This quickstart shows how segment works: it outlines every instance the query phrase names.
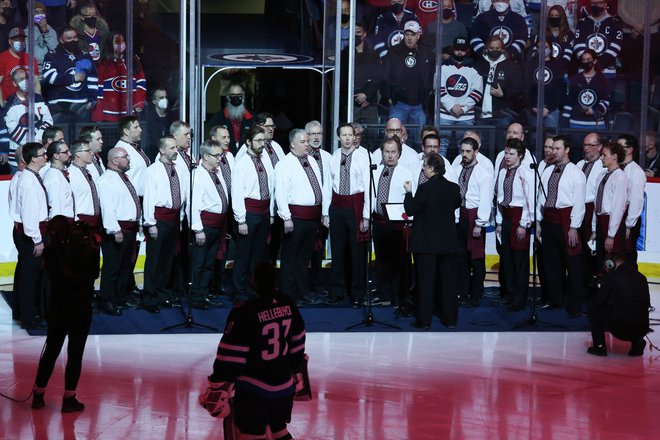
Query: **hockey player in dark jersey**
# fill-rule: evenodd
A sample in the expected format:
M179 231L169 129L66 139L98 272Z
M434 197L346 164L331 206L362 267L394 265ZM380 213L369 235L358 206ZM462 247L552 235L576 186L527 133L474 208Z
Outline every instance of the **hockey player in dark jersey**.
M276 269L269 263L262 263L255 269L254 280L257 297L237 305L229 314L223 336L218 346L216 359L213 366L213 373L208 377L209 387L205 394L200 396L200 403L215 417L226 417L229 413L228 400L234 390L233 404L235 424L242 434L252 439L265 439L268 428L272 439L284 440L292 438L287 429L297 385L301 382L302 371L305 364L305 328L303 319L293 300L289 296L276 291Z

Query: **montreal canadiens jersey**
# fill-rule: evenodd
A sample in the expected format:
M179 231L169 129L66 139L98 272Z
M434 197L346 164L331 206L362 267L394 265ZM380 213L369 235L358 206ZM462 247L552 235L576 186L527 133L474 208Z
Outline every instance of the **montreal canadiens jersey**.
M85 53L79 52L72 54L65 51L60 45L54 50L45 55L42 71L44 80L44 95L48 104L78 104L96 101L98 90L98 79L96 69L90 56ZM76 68L82 65L88 70L85 80L79 82L75 80Z
M569 78L569 92L562 117L570 118L570 122L575 125L582 125L586 127L593 126L595 122L603 120L609 107L610 89L608 81L603 74L597 73L588 82L582 73L578 73ZM588 115L584 113L583 108L590 108L594 110L594 115Z
M129 83L126 65L123 60L113 60L104 59L97 65L99 79L98 98L97 104L92 114L92 121L106 121L115 122L120 120L124 116L133 112L127 112L125 99ZM133 103L134 107L143 108L146 98L146 81L143 70L137 58L134 61L133 77L131 81L131 85L133 92Z
M575 31L574 50L577 57L580 57L584 50L591 49L597 54L600 67L606 78L613 78L616 74L616 60L619 56L623 40L623 34L622 25L619 19L611 16L607 16L603 19L599 21L594 20L590 15L579 20Z
M441 118L454 121L461 121L474 119L474 108L481 100L483 96L483 79L475 68L452 62L447 62L442 65L440 95L441 109L440 107ZM457 104L469 109L464 109L465 113L458 117L453 116L449 111Z
M304 362L305 342L305 328L303 319L293 300L288 295L278 294L272 299L259 298L251 299L233 308L228 317L224 333L218 347L211 380L235 382L235 389L272 399L293 395L295 390L292 374L300 370Z

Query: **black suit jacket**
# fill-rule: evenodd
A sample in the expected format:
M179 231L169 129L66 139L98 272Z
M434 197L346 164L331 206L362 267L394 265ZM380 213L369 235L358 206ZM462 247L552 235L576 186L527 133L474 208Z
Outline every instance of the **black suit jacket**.
M411 251L417 253L444 254L454 253L458 251L458 242L455 223L455 210L460 207L461 203L460 191L458 185L448 181L442 176L436 175L423 184L419 186L414 198L410 192L405 195L404 206L407 214L414 216L410 246Z

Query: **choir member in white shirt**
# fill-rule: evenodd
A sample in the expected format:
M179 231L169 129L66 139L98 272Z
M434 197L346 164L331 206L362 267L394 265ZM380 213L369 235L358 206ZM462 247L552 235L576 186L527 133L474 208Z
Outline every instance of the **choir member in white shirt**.
M592 221L594 210L594 203L596 196L598 184L607 170L604 166L601 157L601 150L603 145L603 141L600 135L596 133L590 133L585 136L582 144L583 150L583 159L578 162L577 166L584 173L586 181L585 198L585 211L584 220L579 230L583 246L583 269L585 289L588 292L591 288L593 276L597 274L598 270L598 261L595 255L592 255L591 249L586 247L590 240L593 232L592 227Z
M99 228L100 223L100 204L98 196L98 188L88 167L92 162L93 155L88 143L80 139L75 141L70 145L70 150L72 158L72 164L68 167L70 184L75 202L75 219L88 224L93 229Z
M399 119L395 118L391 118L387 120L385 131L385 139L386 139L396 136L402 141L402 152L398 162L399 165L405 167L413 174L421 169L421 165L419 163L420 159L417 152L403 141L403 132L405 128ZM382 164L383 160L381 149L379 148L372 153L372 159L374 164L378 165Z
M314 120L309 122L305 125L305 130L309 137L310 152L309 155L315 159L320 170L323 183L327 180L331 180L330 169L331 154L326 151L322 146L323 142L323 128L319 121ZM310 262L309 279L309 289L319 295L327 298L328 292L321 285L321 273L322 263L325 253L325 246L329 233L329 228L322 224L320 228L320 243L313 249Z
M309 155L309 137L303 129L294 129L289 133L290 151L275 167L275 191L277 214L283 220L284 231L281 260L282 290L304 304L317 302L307 295L308 287L307 266L316 243L319 239L320 224L329 225L328 211L331 198L331 183L329 178L323 179L318 165L315 159Z
M507 128L506 135L506 141L513 139L517 139L524 143L525 135L524 129L520 123L513 123ZM494 165L494 176L497 180L500 171L506 167L504 159L507 145L505 141L505 148L501 151L500 151L496 157ZM522 160L522 165L526 168L530 168L530 164L537 163L536 159L533 154L529 149L526 149L524 157ZM498 185L496 181L495 185L495 189L497 189Z
M71 154L68 145L63 141L55 141L48 146L47 151L50 166L43 179L44 184L48 193L49 201L49 218L53 218L58 215L66 217L73 222L74 218L75 201L70 185L69 172L67 168L71 161Z
M145 152L141 149L140 144L142 131L139 120L133 116L125 116L119 122L118 126L120 133L120 140L116 143L115 147L120 147L126 150L130 157L131 162L131 166L127 173L136 190L139 197L144 197L145 175L147 167L151 165L151 161L147 156Z
M211 139L218 142L221 148L222 153L219 159L219 164L218 168L227 188L227 194L229 198L229 209L226 211L231 214L226 217L225 227L227 232L224 237L227 239L235 238L235 227L231 206L231 181L232 171L235 165L235 159L229 148L231 141L229 131L226 126L219 125L211 128L209 132ZM222 285L224 269L225 269L225 258L226 252L219 253L215 263L214 278L212 286L214 294L219 295L223 295L226 293ZM228 241L225 241L225 248L228 249L230 244Z
M457 225L458 239L461 246L461 251L458 260L458 283L459 291L470 307L478 307L483 295L485 275L485 244L486 228L489 224L491 211L493 190L492 185L492 171L488 172L486 166L479 166L478 158L479 146L478 142L472 138L464 138L460 143L460 151L461 163L453 166L458 177L461 198L460 219Z
M404 224L401 218L389 219L383 204L388 203L404 204L405 194L404 182L409 181L416 186L409 169L398 162L402 149L402 145L398 137L386 138L381 144L380 149L383 161L374 172L374 186L376 190L372 197L373 223L373 237L376 256L376 264L379 296L383 303L401 304L407 293L406 272L410 267L410 259L404 236Z
M499 170L497 194L496 237L501 242L500 255L500 265L506 290L503 295L504 302L507 306L507 310L521 310L525 307L528 293L530 228L533 218L533 211L534 207L533 194L534 180L531 169L523 165L523 159L526 154L524 143L518 139L508 139L504 157L505 168Z
M237 158L232 174L231 189L231 195L234 219L238 225L237 246L237 253L234 266L235 299L244 300L253 295L250 280L257 265L267 258L267 239L269 234L274 212L274 200L273 196L274 178L271 163L263 152L266 141L266 134L264 128L254 125L246 132L247 153Z
M108 151L107 161L108 169L99 178L96 182L100 203L103 229L102 240L103 263L101 271L100 297L107 309L106 313L117 314L122 313L119 309L124 307L133 308L139 304L130 297L132 290L132 274L137 256L137 250L136 237L142 217L142 207L136 190L126 172L130 167L130 157L125 149L121 147L116 147Z
M23 328L35 328L41 325L41 319L37 317L38 309L37 298L41 298L42 258L48 225L48 194L39 174L40 169L46 164L46 155L45 148L39 143L28 143L23 146L22 156L26 166L21 175L16 194L16 211L18 219L15 224L15 233L17 237L18 265L20 269L17 289L18 317Z
M86 126L81 129L79 136L79 138L88 143L92 156L92 162L86 166L95 181L104 173L105 167L101 158L101 154L103 147L103 138L102 133L97 126Z
M330 165L333 195L329 213L330 221L330 238L332 254L332 284L329 302L340 303L347 294L354 307L359 307L365 291L366 251L366 243L368 239L370 203L369 197L370 169L368 155L360 153L354 144L354 128L349 124L345 123L336 128L341 148L334 151ZM347 264L351 266L350 279L347 275ZM350 261L344 261L347 255Z
M17 200L19 181L22 173L26 165L22 155L22 146L19 144L15 152L17 167L16 173L11 178L8 191L8 204L10 220L15 223L12 232L12 236L15 247L18 249L18 245L20 237L17 230L16 225L20 220L20 216L18 210ZM14 272L13 281L13 292L18 292L18 284L20 277L20 267L17 262ZM14 320L19 320L19 315L18 302L17 306L12 308L12 316Z
M175 268L175 258L178 246L185 246L187 243L179 243L178 239L188 195L188 180L177 171L175 163L178 157L176 142L172 136L165 136L159 140L160 160L150 165L145 174L145 189L143 202L144 226L148 231L144 276L143 308L152 313L159 313L159 307L171 307L177 305L177 272Z
M220 304L211 302L209 298L214 278L215 263L219 256L222 261L226 250L226 222L229 206L229 193L227 185L219 169L220 162L223 154L222 148L218 141L208 140L200 145L199 154L202 162L193 172L193 193L191 208L190 228L193 232L195 237L195 243L191 251L192 277L192 306L201 309L206 309Z
M537 268L541 292L540 297L541 303L540 301L539 307L543 309L550 308L550 306L547 302L548 296L546 289L547 283L545 277L543 254L543 243L538 238L538 234L535 233L536 241L535 243L536 247ZM542 176L545 170L549 168L554 162L554 158L552 146L554 142L554 135L550 134L546 134L544 140L544 146L543 150L544 156L543 160L539 162L537 171L538 171L537 182L538 186L537 195L544 189L540 186L540 176ZM587 240L583 240L583 245L588 240L587 236Z
M603 265L607 254L618 253L623 254L625 247L625 237L626 233L625 214L627 203L629 183L624 171L619 166L625 159L625 149L617 143L607 143L602 148L602 161L607 171L598 183L594 205L594 214L592 218L592 240L596 239L596 248L601 274L604 270Z
M624 148L625 158L620 166L628 179L628 192L627 209L625 217L626 235L625 254L626 262L636 268L638 255L637 250L637 242L641 232L641 225L642 221L641 216L644 205L644 197L646 182L646 173L633 159L638 156L639 144L636 138L630 135L624 134L616 142Z
M463 134L462 139L471 138L475 140L479 146L479 150L477 154L477 166L482 168L493 176L494 174L494 167L493 163L486 155L482 154L481 147L482 149L481 136L477 131L469 129L471 130L466 130ZM452 166L455 167L461 164L462 158L460 154L453 159Z
M536 234L538 239L543 243L543 258L547 297L546 301L550 307L561 307L564 301L569 318L581 317L581 307L584 299L582 254L584 245L579 234L579 229L584 219L585 209L585 192L586 180L583 172L569 160L571 145L569 138L563 135L554 137L553 148L553 163L541 176L541 189L538 193ZM566 295L562 299L563 279L567 274Z
M42 138L42 143L46 149L52 142L59 141L64 141L64 133L62 128L57 126L52 126L43 131ZM41 177L43 178L50 167L50 163L48 161L45 166L41 168L40 173Z

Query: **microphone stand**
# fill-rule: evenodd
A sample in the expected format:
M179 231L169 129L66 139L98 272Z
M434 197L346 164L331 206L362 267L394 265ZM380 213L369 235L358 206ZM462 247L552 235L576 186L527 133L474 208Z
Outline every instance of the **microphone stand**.
M532 242L532 296L531 313L528 319L512 326L512 329L535 328L539 325L546 327L560 328L565 329L565 326L548 322L548 321L539 320L537 314L537 244L536 229ZM538 170L538 164L532 154L532 162L530 166L534 173L534 203L533 224L535 229L537 224L538 187L541 180ZM541 189L546 197L545 190L541 185Z
M367 300L363 304L363 319L358 323L350 325L344 329L347 331L364 327L370 327L376 324L388 328L402 330L399 326L376 320L373 311L373 299L369 283L369 268L372 262L371 255L371 250L373 243L373 210L369 209L369 220L366 262L364 296ZM372 198L375 192L375 185L373 172L378 167L373 163L369 150L365 148L369 163L369 203L371 208L371 204ZM358 148L364 148L359 145ZM359 224L356 226L359 228Z
M192 258L189 258L188 265L188 275L189 275L186 295L187 305L187 313L182 322L161 328L160 332L163 332L178 328L202 328L216 332L220 332L220 329L207 325L195 322L193 315L192 298L192 283L193 279ZM197 165L193 160L191 154L191 160L189 168L189 189L187 205L188 213L188 221L190 221L192 209L193 187L193 172ZM189 231L188 240L189 255L192 256L192 248L195 244L194 234ZM190 150L192 153L192 145Z

